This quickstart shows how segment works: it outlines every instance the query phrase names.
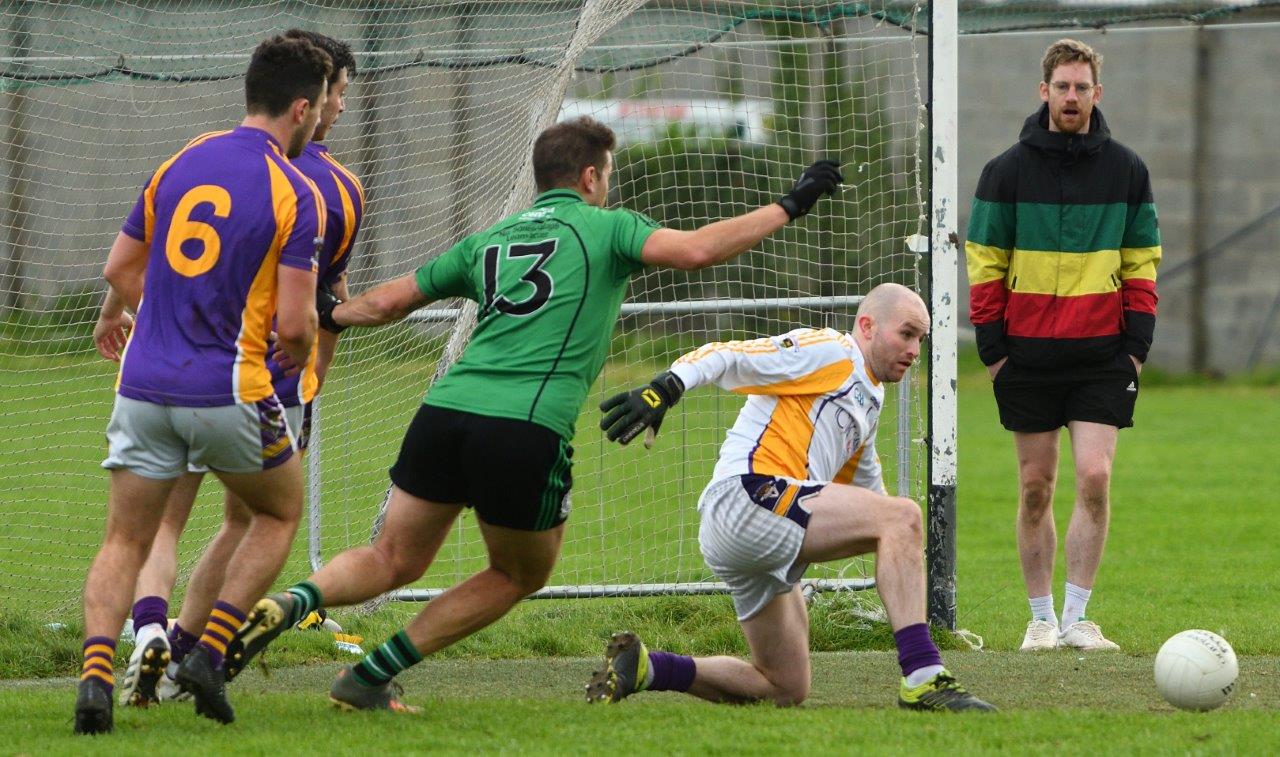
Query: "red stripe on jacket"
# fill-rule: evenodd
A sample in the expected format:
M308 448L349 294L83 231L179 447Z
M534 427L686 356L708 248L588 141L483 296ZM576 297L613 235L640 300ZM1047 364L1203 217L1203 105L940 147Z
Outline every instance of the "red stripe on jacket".
M1116 292L1065 297L1048 294L1033 294L1010 292L1004 316L1008 337L1023 337L1071 339L1116 335L1122 332L1121 292Z
M1148 279L1133 278L1122 280L1123 305L1124 309L1147 313L1156 315L1158 297L1156 291L1155 281Z
M970 320L974 325L978 325L997 321L1005 317L1005 311L1008 299L1008 293L1003 279L995 279L984 283L971 286L970 293Z

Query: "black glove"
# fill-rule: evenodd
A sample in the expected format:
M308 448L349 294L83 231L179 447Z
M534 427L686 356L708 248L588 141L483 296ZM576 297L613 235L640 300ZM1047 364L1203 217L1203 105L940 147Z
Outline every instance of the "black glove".
M605 416L600 423L601 430L605 431L608 439L625 445L647 428L656 434L668 409L678 402L684 390L683 382L673 372L665 371L645 386L616 395L600 403L600 409Z
M339 324L333 319L333 310L344 301L339 299L333 291L326 285L319 285L316 292L316 308L319 318L319 326L330 333L337 334L341 333L346 327Z
M790 191L777 201L784 209L792 220L807 214L822 195L834 193L835 188L844 181L839 169L841 162L832 160L820 160L805 169Z

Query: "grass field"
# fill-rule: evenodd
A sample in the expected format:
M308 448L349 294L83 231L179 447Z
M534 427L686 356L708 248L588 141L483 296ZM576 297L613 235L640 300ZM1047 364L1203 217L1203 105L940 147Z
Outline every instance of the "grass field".
M361 752L375 731L385 751L444 750L755 752L786 750L898 752L942 747L964 751L1047 749L1120 753L1267 753L1280 748L1280 630L1274 622L1274 598L1280 591L1280 552L1274 535L1275 427L1280 390L1269 386L1148 384L1138 404L1137 428L1122 432L1114 482L1112 532L1089 613L1126 652L1093 657L1058 653L1030 658L1015 652L1028 614L1014 547L1013 510L1016 482L1011 440L999 427L985 376L967 359L960 386L959 624L985 638L985 652L967 652L951 641L946 657L967 683L1004 708L995 719L925 718L892 710L893 655L884 651L825 651L815 660L815 694L801 711L718 707L658 694L612 709L580 706L580 685L609 630L630 627L679 652L741 652L744 648L724 597L526 603L510 618L407 675L408 700L428 709L419 718L340 717L325 710L323 693L341 656L321 634L287 634L269 656L278 673L234 690L242 721L226 729L193 720L187 707L117 713L119 734L94 746L111 752L130 746L188 747L199 737L199 752L298 750L300 745L332 752ZM1226 635L1241 656L1241 683L1227 708L1204 715L1176 713L1156 697L1149 673L1154 652L1168 635L1195 626ZM22 614L21 571L0 577L0 677L69 676L76 665L76 623L61 632L42 629L47 615ZM14 752L83 750L85 743L68 739L72 687L69 680L0 683L0 721ZM68 503L67 490L101 492L101 475L80 462L41 467L22 508L5 506L8 524L49 507L41 498L60 499L68 509L39 546L59 543L56 534L95 534L96 521L75 515L92 497ZM850 596L826 595L815 607L815 649L888 650L889 634L849 612ZM622 459L587 454L574 472L586 481L590 465L630 466L629 476L651 475L684 501L661 506L690 508L700 482L677 483L684 472L664 470L636 449ZM413 608L397 605L372 616L340 615L342 623L374 644L393 631ZM73 587L84 573L84 548L66 547L57 579ZM714 448L722 429L698 432L678 424L660 436ZM1069 516L1072 482L1068 457L1062 471L1056 504L1060 534ZM0 443L6 461L53 442L5 437ZM388 375L385 391L417 393L421 381ZM369 502L345 524L337 517L334 529L368 529ZM69 425L85 419L51 406L41 415ZM31 580L49 577L50 569L28 560ZM584 518L570 522L570 531L600 529ZM713 395L690 409L717 413ZM606 557L613 546L604 534L594 534ZM88 392L92 376L63 393ZM6 550L23 545L8 528ZM0 396L11 397L23 386L0 386ZM583 424L584 450L597 432ZM369 466L370 487L385 463ZM596 504L574 503L580 516ZM1060 566L1054 593L1062 599Z

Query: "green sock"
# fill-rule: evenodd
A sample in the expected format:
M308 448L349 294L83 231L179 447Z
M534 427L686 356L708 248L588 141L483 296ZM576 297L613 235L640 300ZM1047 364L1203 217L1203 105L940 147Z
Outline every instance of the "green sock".
M312 612L322 606L323 599L320 590L312 583L308 581L303 581L287 589L287 593L293 596L295 600L286 627L291 628Z
M409 639L405 631L401 630L353 667L353 674L360 683L372 687L384 685L400 672L421 661L422 657Z

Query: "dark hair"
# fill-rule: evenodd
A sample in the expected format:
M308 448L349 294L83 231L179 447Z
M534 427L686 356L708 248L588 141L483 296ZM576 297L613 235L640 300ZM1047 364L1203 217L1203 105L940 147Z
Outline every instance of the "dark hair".
M305 39L276 36L262 42L254 51L245 78L246 109L249 114L265 114L272 117L282 116L296 100L302 98L314 103L323 93L333 69L329 56L321 49Z
M604 170L607 153L615 147L616 137L610 128L590 117L583 116L578 118L553 125L542 132L535 141L533 149L533 163L535 182L539 193L558 187L571 187L576 184L583 168L594 165L600 172Z
M355 76L357 69L355 60L351 48L347 43L314 31L293 28L285 32L283 36L288 39L295 38L307 40L327 53L330 57L333 69L327 80L330 87L337 81L340 71L345 68L349 79Z

